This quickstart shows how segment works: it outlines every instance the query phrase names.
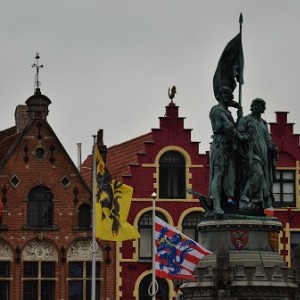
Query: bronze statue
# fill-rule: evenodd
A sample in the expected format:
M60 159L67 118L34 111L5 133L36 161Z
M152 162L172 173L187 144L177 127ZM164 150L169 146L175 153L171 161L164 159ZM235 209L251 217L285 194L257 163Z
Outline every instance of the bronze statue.
M216 100L219 102L217 105L213 106L210 112L210 117L213 133L213 141L211 145L210 162L210 197L212 198L214 205L212 216L219 218L224 215L224 208L232 210L230 206L237 204L236 193L236 169L235 165L236 155L239 145L239 141L243 138L238 131L234 120L228 107L234 107L238 109L238 118L242 117L241 94L241 87L244 82L243 75L244 61L242 43L242 34L241 30L242 20L242 14L240 17L240 33L229 42L223 51L218 63L213 79L213 87ZM233 94L234 90L237 86L236 82L239 82L239 103L235 102ZM232 208L237 210L237 205Z
M213 79L213 86L215 97L219 103L212 108L209 115L213 132L210 155L210 197L203 198L207 204L212 201L212 205L204 206L207 211L206 216L220 218L226 213L244 214L264 216L264 208L272 208L273 197L272 188L275 176L277 156L277 148L272 142L266 121L261 118L261 114L266 110L265 101L258 98L253 100L251 107L252 113L244 117L241 102L241 87L244 82L243 77L244 62L241 35L242 14L240 20L240 33L227 44L219 60ZM238 103L233 100L233 94L237 82L239 83L239 98ZM237 121L234 120L228 107L237 108Z
M239 168L239 177L240 199L239 208L242 213L256 214L263 215L263 208L271 208L274 197L272 191L273 182L275 178L277 155L277 148L275 144L273 144L268 128L267 122L261 118L261 114L265 112L266 104L264 100L259 98L257 98L252 101L251 108L251 114L241 118L238 124L238 131L245 137L239 148L240 159Z
M234 199L236 184L235 159L239 144L239 140L243 138L236 128L236 124L228 108L230 106L240 107L237 103L233 101L233 96L232 91L228 86L223 86L220 90L218 99L219 103L217 105L213 106L210 112L210 117L213 133L213 141L211 145L210 158L210 193L214 204L213 215L217 217L223 216L224 212L222 207Z

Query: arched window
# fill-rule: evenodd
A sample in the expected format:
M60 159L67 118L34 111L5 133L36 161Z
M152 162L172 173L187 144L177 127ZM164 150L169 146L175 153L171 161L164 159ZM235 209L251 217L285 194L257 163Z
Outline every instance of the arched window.
M139 287L139 300L151 300L152 298L148 293L148 288L152 281L152 275L150 274L148 275L146 275L141 281ZM156 299L164 300L168 300L169 298L169 287L167 282L165 279L157 278L156 279L156 280L158 284L158 290L156 296L157 297Z
M197 242L199 242L199 232L197 228L198 225L201 221L203 217L203 213L202 213L198 211L197 212L193 212L188 214L184 219L182 225L182 232L187 236Z
M37 186L30 191L28 199L28 223L29 227L38 228L47 228L52 227L53 221L53 204L52 199L53 197L51 191L47 187L43 186Z
M79 208L78 220L78 224L79 228L86 229L90 229L91 225L91 207L87 204L82 204Z
M149 212L144 213L141 217L138 224L138 230L140 234L139 245L139 258L142 259L151 259L152 257L152 246L153 242L152 229L153 224L152 211L147 211ZM156 216L167 222L167 221L164 215L159 212L156 211Z
M179 153L175 151L169 151L162 155L159 161L159 198L182 199L186 198L185 183L186 178L185 171L185 160L183 156Z

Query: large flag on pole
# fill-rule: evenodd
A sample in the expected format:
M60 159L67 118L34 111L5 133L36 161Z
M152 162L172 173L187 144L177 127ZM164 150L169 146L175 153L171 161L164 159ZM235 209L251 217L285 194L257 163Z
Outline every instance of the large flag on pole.
M203 257L211 253L211 252L173 227L168 224L159 218L155 216L155 268L156 276L161 278L178 279L195 279L193 273L197 265Z
M95 181L93 184L94 188L96 215L96 219L95 223L96 229L95 236L101 240L120 241L135 239L140 237L139 233L132 225L127 222L127 219L130 208L133 190L131 187L112 179L99 152L97 145L95 143L94 147L95 171L96 172Z
M245 84L244 83L243 73L244 65L243 47L242 46L241 33L239 33L228 43L223 51L218 63L213 79L213 87L215 96L218 101L219 95L219 90L224 86L230 87L233 92L236 87L236 80L241 85Z

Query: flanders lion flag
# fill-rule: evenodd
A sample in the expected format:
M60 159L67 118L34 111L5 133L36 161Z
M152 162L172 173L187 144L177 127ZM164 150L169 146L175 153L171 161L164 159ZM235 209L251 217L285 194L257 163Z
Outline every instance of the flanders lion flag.
M132 225L127 222L127 218L130 208L133 190L131 187L112 179L99 152L97 145L94 145L95 173L95 182L93 183L94 189L94 200L96 212L95 231L95 237L102 240L115 241L124 241L139 238L140 234Z

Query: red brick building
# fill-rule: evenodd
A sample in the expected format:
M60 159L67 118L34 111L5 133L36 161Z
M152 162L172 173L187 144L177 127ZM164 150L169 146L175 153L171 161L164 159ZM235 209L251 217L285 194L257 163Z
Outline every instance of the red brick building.
M28 98L25 105L19 105L15 112L15 125L0 132L0 194L3 204L0 227L0 299L41 300L89 299L91 291L91 213L92 199L91 190L84 180L56 135L47 121L48 107L51 103L50 99L41 93L38 87L34 95ZM101 299L115 299L115 252L113 243L100 243L96 254L97 274L97 300L101 294Z
M106 149L106 165L113 178L132 186L134 190L130 213L128 220L140 231L141 239L117 243L116 252L116 299L125 300L137 299L142 300L150 300L148 293L148 288L151 281L152 233L152 202L151 193L156 192L156 214L194 239L198 241L197 225L201 220L203 210L200 206L197 198L185 192L187 188L191 188L203 194L208 194L209 184L209 153L199 155L199 143L191 140L191 129L184 128L184 118L179 116L179 107L171 101L159 121L159 127L143 135ZM284 231L279 235L280 246L279 250L289 265L293 262L294 249L300 246L299 181L299 163L300 159L299 136L293 132L293 124L287 122L287 112L276 112L276 122L270 124L270 129L274 142L279 147L279 155L277 179L274 185L275 205L275 215L283 223ZM169 300L175 297L174 287L176 283L168 280L159 279L159 299ZM84 168L90 166L92 162L91 154L83 163ZM83 177L90 181L90 174L83 173Z
M138 229L141 235L141 239L117 243L116 256L117 264L116 281L117 299L125 300L138 299L151 299L148 294L148 288L151 281L152 259L152 200L151 196L153 192L157 192L156 205L156 214L164 219L170 224L177 227L194 239L198 240L197 225L201 219L203 210L199 204L199 200L185 192L188 187L208 195L209 177L208 154L199 154L199 143L191 140L192 129L184 128L184 118L179 116L179 108L172 100L166 107L164 117L160 117L159 127L143 135L115 146L109 147L106 152L106 165L113 178L123 182L134 189L130 213L128 221ZM173 281L159 279L159 299L174 299L175 294ZM90 175L84 171L92 162L91 154L83 163L82 174L89 183Z
M287 118L288 112L276 112L276 122L270 124L270 131L272 135L273 142L279 147L279 160L277 166L277 179L273 187L275 199L274 207L276 208L275 212L275 216L282 222L284 230L280 233L280 252L290 266L292 265L296 265L300 266L300 261L295 261L299 256L298 249L300 249L300 180L300 168L299 164L300 160L299 134L294 133L294 123L288 123Z

